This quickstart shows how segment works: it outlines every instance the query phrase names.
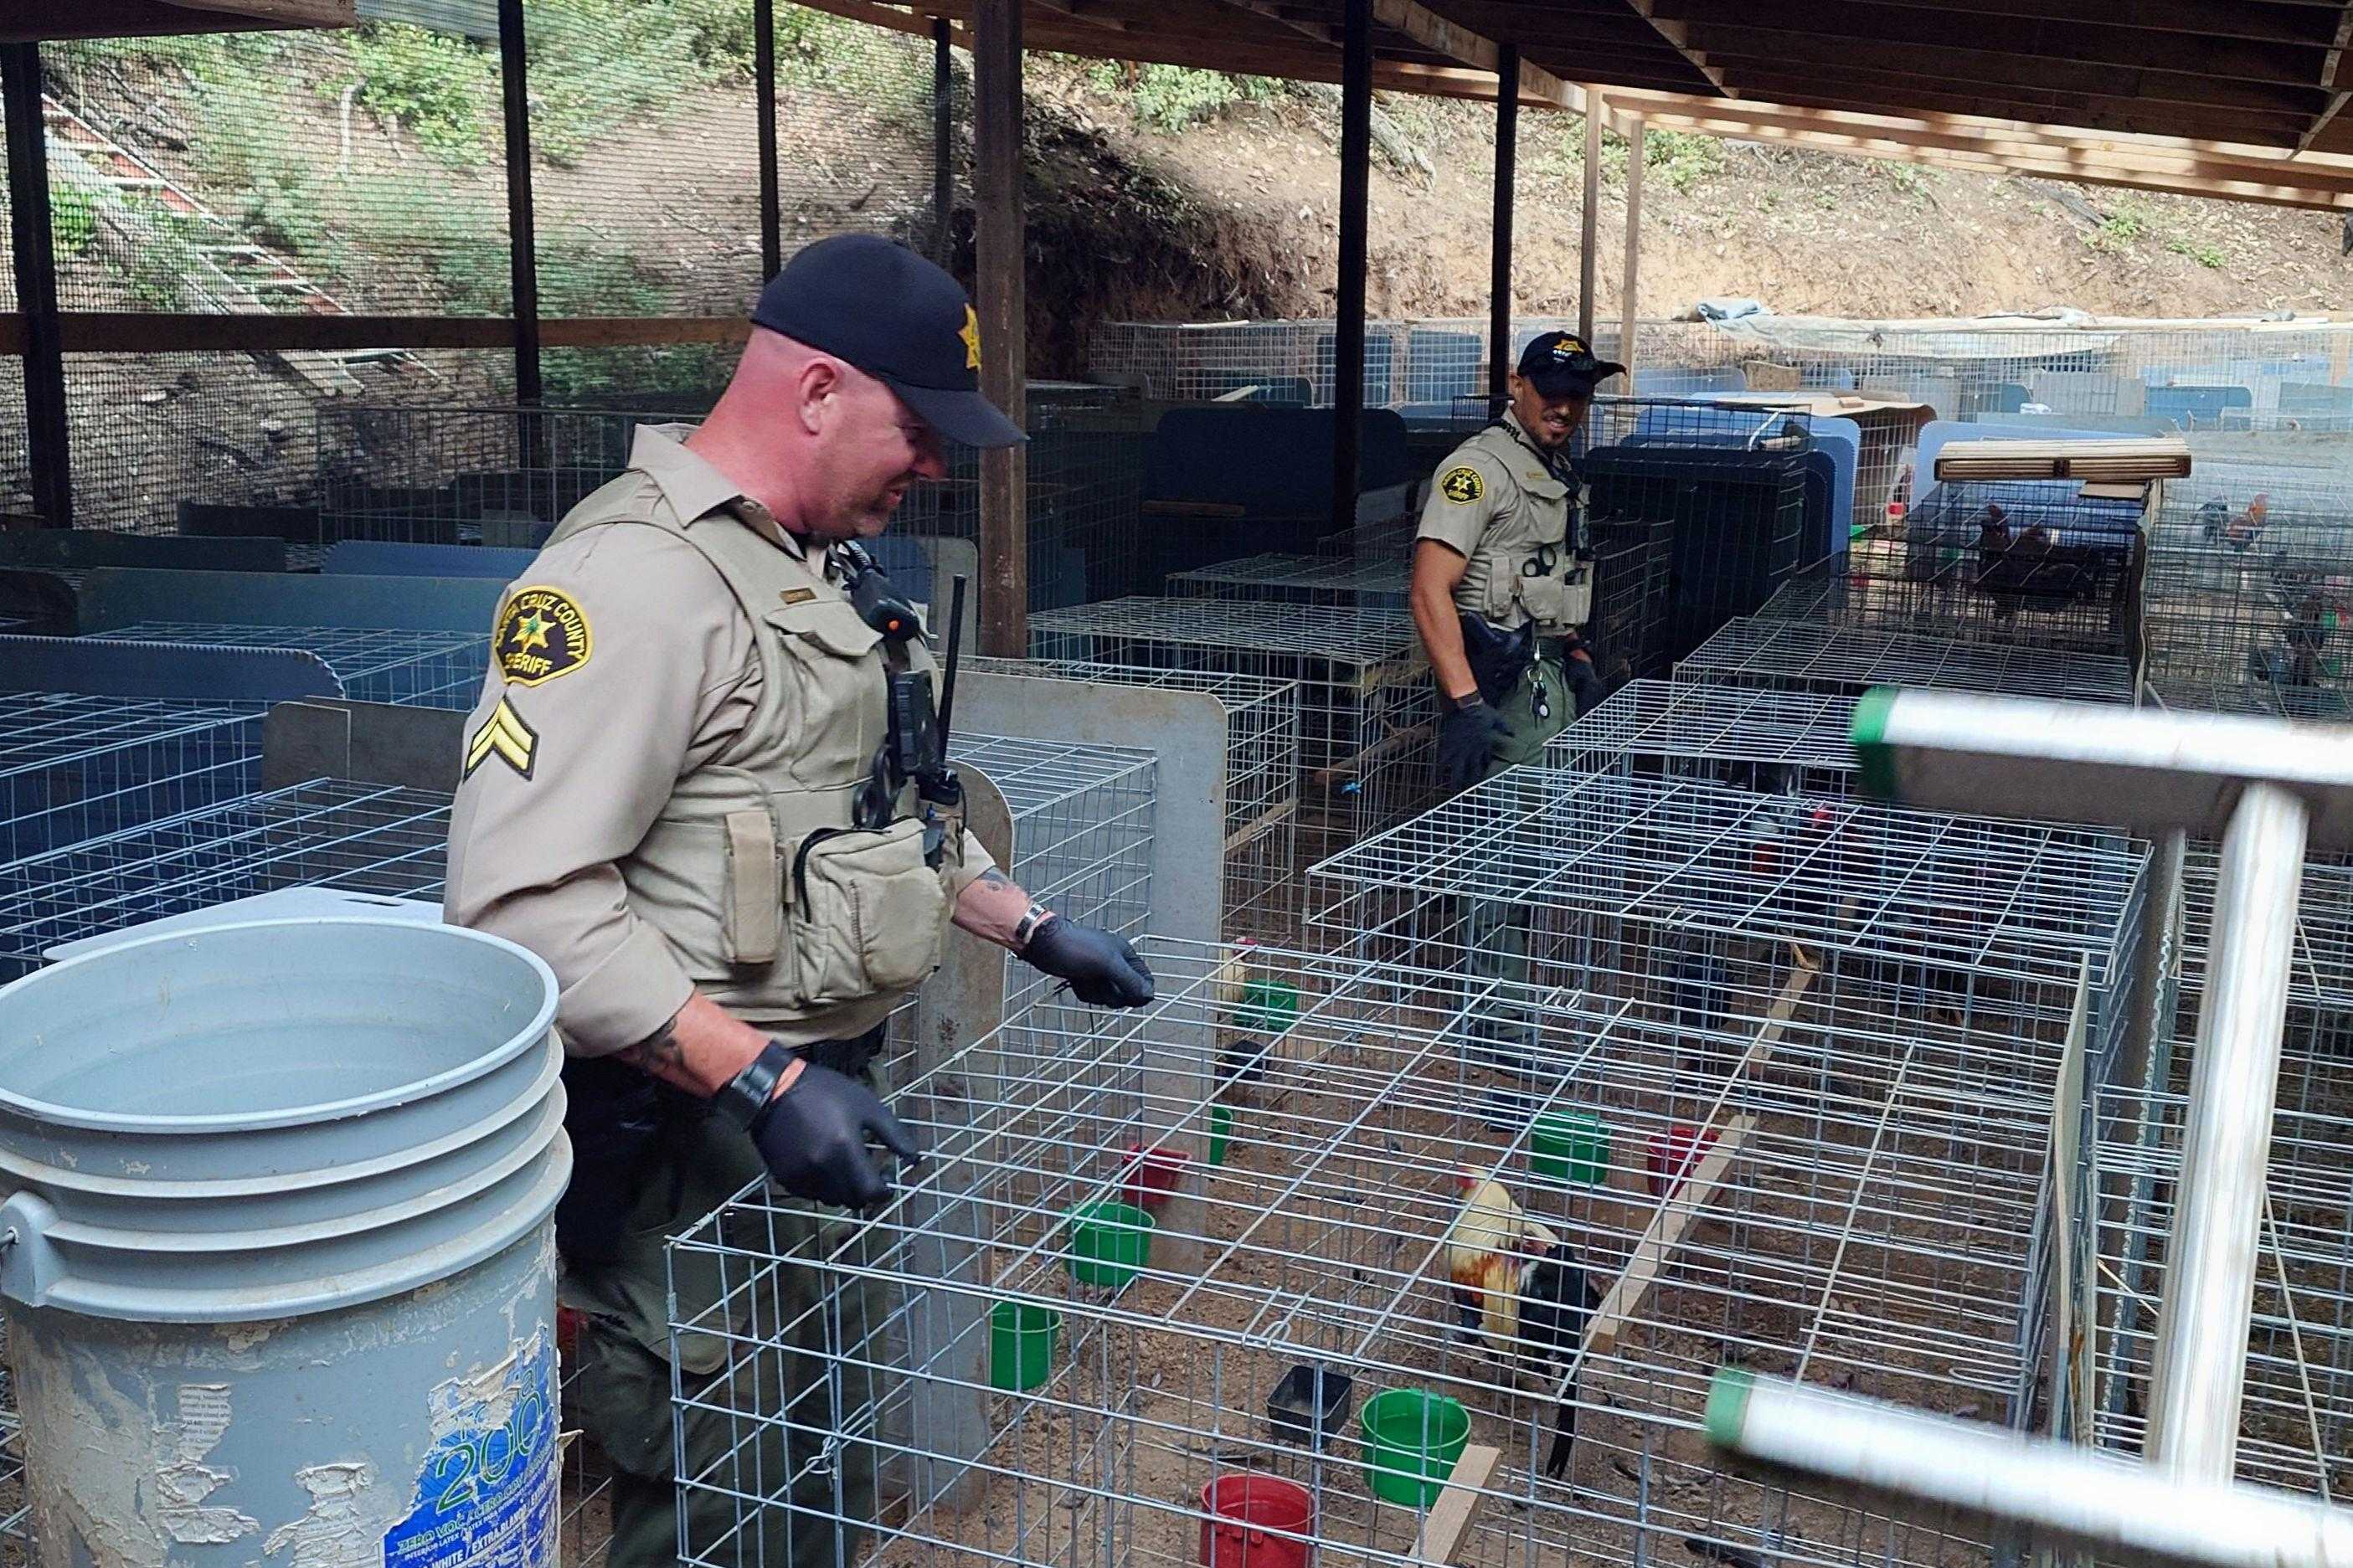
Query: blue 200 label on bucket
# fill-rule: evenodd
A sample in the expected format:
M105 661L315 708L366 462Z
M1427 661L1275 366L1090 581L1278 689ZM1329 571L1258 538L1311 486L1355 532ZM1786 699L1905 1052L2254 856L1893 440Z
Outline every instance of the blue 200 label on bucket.
M444 1384L434 1393L434 1425L439 1436L427 1454L412 1512L384 1536L385 1568L554 1568L557 1438L554 1396L554 1356L551 1337L542 1331L522 1349L495 1384L482 1378Z

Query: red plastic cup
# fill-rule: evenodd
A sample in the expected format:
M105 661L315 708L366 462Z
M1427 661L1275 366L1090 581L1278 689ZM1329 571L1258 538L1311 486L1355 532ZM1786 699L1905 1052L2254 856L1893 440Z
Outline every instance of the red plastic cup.
M1154 1213L1164 1207L1181 1185L1192 1156L1187 1152L1160 1148L1146 1151L1140 1143L1128 1146L1129 1161L1122 1175L1125 1201Z
M1216 1478L1202 1489L1202 1509L1212 1517L1202 1521L1198 1560L1205 1568L1309 1568L1314 1557L1313 1543L1303 1538L1312 1531L1314 1514L1312 1494L1290 1481L1268 1476L1231 1474ZM1277 1530L1289 1535L1270 1534Z
M1671 1195L1693 1166L1719 1136L1715 1129L1702 1129L1693 1124L1678 1122L1648 1140L1646 1163L1648 1188L1654 1197L1663 1199Z

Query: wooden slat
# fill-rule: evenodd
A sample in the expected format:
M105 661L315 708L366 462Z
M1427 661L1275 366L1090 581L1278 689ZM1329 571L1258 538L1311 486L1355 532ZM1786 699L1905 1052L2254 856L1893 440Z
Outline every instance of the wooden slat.
M1409 1561L1437 1568L1452 1563L1502 1456L1498 1447L1473 1444L1464 1448L1436 1502L1430 1509L1410 1551Z
M2186 440L2174 437L2144 439L1989 441L1950 442L1938 450L1934 472L1936 479L2073 479L2112 484L2183 477L2191 472L2191 454Z

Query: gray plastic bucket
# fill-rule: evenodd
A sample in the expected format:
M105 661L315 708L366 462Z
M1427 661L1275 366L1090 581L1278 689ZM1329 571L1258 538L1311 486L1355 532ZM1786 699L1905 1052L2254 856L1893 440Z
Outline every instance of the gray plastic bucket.
M430 1565L554 1563L557 1431L553 1209L569 1174L552 973L525 950L473 931L396 920L265 921L160 934L57 964L0 990L0 1281L24 1427L35 1547L43 1564Z

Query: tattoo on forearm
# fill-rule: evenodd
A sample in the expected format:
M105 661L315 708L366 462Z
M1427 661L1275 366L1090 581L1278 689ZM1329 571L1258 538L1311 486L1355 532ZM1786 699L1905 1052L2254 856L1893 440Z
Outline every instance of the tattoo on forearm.
M981 873L976 880L997 887L1010 888L1012 885L1008 878L994 868Z
M672 1025L667 1023L649 1038L624 1048L619 1054L621 1059L655 1077L666 1077L683 1068L683 1052L674 1034Z

